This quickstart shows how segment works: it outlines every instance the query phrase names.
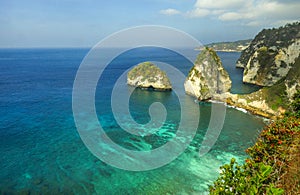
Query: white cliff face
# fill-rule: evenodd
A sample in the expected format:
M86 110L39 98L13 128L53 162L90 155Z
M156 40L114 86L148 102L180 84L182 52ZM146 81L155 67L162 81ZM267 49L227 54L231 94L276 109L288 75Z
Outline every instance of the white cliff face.
M296 82L290 85L286 82L285 81L286 93L288 98L290 102L291 102L294 96L300 88L300 80L299 78L298 82Z
M293 66L296 60L300 54L300 22L295 22L297 23L290 24L277 28L269 29L265 29L260 32L256 36L250 44L249 47L242 51L241 55L237 62L236 66L244 68L243 82L250 83L262 86L271 86L280 81L286 77L289 71Z
M244 70L243 77L243 82L250 83L256 84L255 83L254 79L258 73L260 65L258 61L255 60L255 61L252 59L257 58L258 54L257 50L253 55L254 56L251 56ZM250 66L252 65L252 67ZM252 64L251 63L252 61Z
M171 84L168 82L169 83L165 83L162 75L156 75L155 77L151 77L145 80L143 76L136 77L135 79L129 79L127 80L127 84L134 86L140 87L143 88L151 88L151 87L155 89L162 89L160 90L166 89L164 90L170 89L172 88Z
M155 65L149 62L145 62L140 64L139 64L130 71L128 72L127 79L127 84L133 86L143 88L152 88L156 90L171 90L172 88L171 83L165 72L161 70Z
M198 56L196 61L194 65L190 71L188 76L184 84L185 89L186 93L193 96L198 98L200 100L205 100L213 98L217 94L222 94L230 91L231 87L231 81L229 75L223 67L220 59L217 55L216 52L209 48L205 48Z
M263 86L271 86L273 85L283 78L286 77L289 71L295 62L295 60L300 54L300 39L296 39L293 43L286 48L268 47L264 46L256 50L253 55L249 58L248 62L244 70L243 82L255 84Z

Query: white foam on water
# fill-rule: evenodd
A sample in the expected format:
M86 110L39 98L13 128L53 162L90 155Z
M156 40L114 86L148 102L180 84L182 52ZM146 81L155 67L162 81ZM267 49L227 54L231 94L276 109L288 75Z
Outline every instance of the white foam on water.
M244 113L248 113L249 112L245 109L234 106L227 105L227 107L235 109Z
M226 105L227 104L221 101L214 100L210 100L207 102L213 103L222 104Z

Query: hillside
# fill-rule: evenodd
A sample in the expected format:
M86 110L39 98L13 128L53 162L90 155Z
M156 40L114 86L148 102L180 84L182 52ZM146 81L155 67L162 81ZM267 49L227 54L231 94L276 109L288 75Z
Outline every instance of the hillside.
M248 47L252 39L249 39L245 40L240 40L232 42L225 42L211 43L204 46L211 48L212 48L216 51L233 52L239 52L243 50Z
M241 54L241 56L237 62L237 67L244 68L243 82L248 83L254 84L262 86L271 86L275 84L286 77L289 71L294 65L296 60L299 56L300 52L300 23L297 22L292 24L288 24L279 28L267 29L262 30L254 39L251 43L249 47L244 50Z
M300 88L300 23L299 22L292 24L288 24L283 27L266 30L261 31L255 38L247 49L242 52L239 62L243 62L247 57L248 61L244 70L243 81L249 83L265 86L264 88L252 94L248 95L240 96L240 98L244 98L248 102L252 101L259 102L264 101L267 106L274 110L278 110L281 106L285 111L289 109L288 105L294 95Z
M248 63L251 56L260 48L265 47L270 48L270 50L278 48L286 48L290 45L295 42L295 39L299 39L300 37L300 23L298 22L291 24L287 24L278 28L266 29L264 29L256 35L254 39L250 43L249 47L242 51L241 56L238 60L237 63L237 67L244 68L246 67Z

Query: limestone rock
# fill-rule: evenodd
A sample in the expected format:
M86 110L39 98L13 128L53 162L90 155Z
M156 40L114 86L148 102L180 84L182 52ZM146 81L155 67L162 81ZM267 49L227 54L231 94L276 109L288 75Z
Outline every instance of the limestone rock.
M251 94L244 95L232 94L227 94L226 99L227 97L226 103L233 106L237 108L242 108L256 115L259 115L267 118L274 119L281 118L286 110L284 108L280 107L275 110L271 108L264 98L264 94L263 90L259 90L259 91L251 93Z
M290 111L290 101L291 103L296 92L300 90L300 55L295 61L294 65L292 66L287 75L284 79L270 87L265 87L257 91L250 94L239 95L235 94L226 94L227 101L226 102L231 105L238 107L243 108L255 114L274 119L283 117L285 112L288 110Z
M285 93L289 102L293 100L292 99L296 92L300 90L300 57L299 55L295 62L293 66L288 73L284 81L283 82L285 86Z
M198 55L193 67L192 67L184 84L185 90L187 94L197 97L200 100L205 100L213 98L217 94L222 94L230 91L231 87L231 80L227 72L222 65L221 61L214 50L209 48L206 48Z
M237 62L236 66L244 68L243 82L250 83L262 86L271 86L287 76L288 73L295 63L296 60L300 54L300 23L299 22L292 24L287 24L286 26L275 29L270 29L261 31L255 38L251 43L250 46L241 53L241 56Z
M148 88L161 91L167 90L171 90L172 88L171 83L165 72L163 71L154 64L150 62L145 62L139 64L129 71L127 75L127 84L133 86L143 88Z

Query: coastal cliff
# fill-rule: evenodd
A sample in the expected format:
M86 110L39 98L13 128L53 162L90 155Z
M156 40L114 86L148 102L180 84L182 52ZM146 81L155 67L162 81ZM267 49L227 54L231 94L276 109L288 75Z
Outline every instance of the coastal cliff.
M231 80L227 72L222 65L221 61L214 50L206 47L201 52L197 57L193 67L192 67L184 84L185 90L187 94L195 97L199 100L205 100L213 98L217 94L222 94L230 91L231 87Z
M256 92L250 94L244 95L227 94L227 103L239 107L244 108L255 114L261 115L270 118L281 118L285 112L289 110L289 106L296 92L300 90L300 23L299 22L292 24L288 24L283 27L276 29L263 30L257 35L248 48L243 51L236 65L244 68L243 82L264 86L265 87Z
M255 114L269 118L275 119L283 117L285 112L290 110L290 104L293 100L294 95L300 90L300 56L298 56L295 61L295 62L287 74L286 77L281 80L272 86L263 88L256 92L249 94L241 95L235 94L231 94L227 93L226 95L227 103L236 107L243 108Z
M245 109L254 114L273 119L282 118L285 112L290 110L290 104L293 100L294 95L300 90L300 59L298 45L298 40L293 39L287 49L282 45L283 48L277 47L277 51L286 51L285 55L279 59L283 60L279 63L284 63L288 62L289 66L286 66L285 71L280 77L276 75L272 79L274 83L270 83L270 86L266 86L261 89L260 90L250 94L231 94L230 91L231 82L229 76L222 66L221 61L213 49L205 48L198 56L195 64L190 71L185 83L185 87L186 93L195 97L199 100L204 100L213 99L223 101L232 106ZM273 70L279 70L277 65L279 57L269 57L265 59L269 62L268 69ZM263 80L270 76L267 74L262 74L256 73L255 77L259 77ZM286 34L287 37L293 37L293 35ZM258 51L248 51L254 54ZM264 45L260 50L266 49ZM272 42L269 40L265 40L265 42Z
M133 86L141 88L152 89L160 91L172 90L172 86L170 81L165 72L163 71L154 64L150 62L145 62L139 64L129 71L127 75L127 84Z
M242 51L241 56L238 60L236 66L244 69L243 82L248 83L254 84L262 86L271 86L275 84L286 77L290 69L294 66L295 62L298 57L300 53L300 23L297 22L292 24L288 24L283 27L270 29L265 29L260 32L246 49Z

